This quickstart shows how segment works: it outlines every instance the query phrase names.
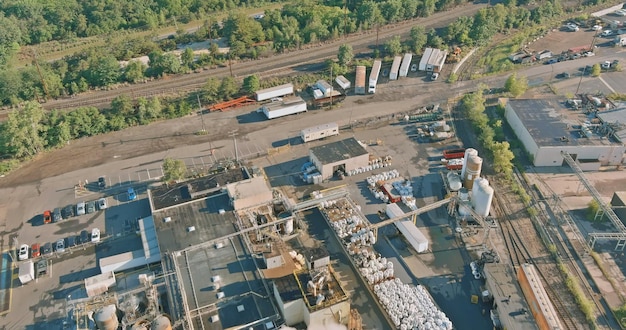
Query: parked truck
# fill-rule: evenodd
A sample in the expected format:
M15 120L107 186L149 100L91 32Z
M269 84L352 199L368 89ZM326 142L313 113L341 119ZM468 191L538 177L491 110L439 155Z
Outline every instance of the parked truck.
M323 139L327 137L334 136L339 134L339 128L337 123L328 123L326 124L320 125L313 127L308 128L301 131L301 137L304 142L308 142L316 140Z
M35 279L35 269L32 260L31 260L24 262L19 265L19 279L22 284L25 284Z
M360 95L365 95L366 93L365 83L366 77L366 67L364 66L357 66L356 68L355 89L355 94Z
M395 56L393 61L389 76L389 79L392 80L397 80L398 78L398 73L400 69L400 66L402 61L402 57L400 56Z
M290 95L294 93L294 89L293 84L289 83L287 84L281 85L261 90L255 92L255 97L256 101L262 101L269 100L273 98L284 97L282 96Z
M302 98L298 97L286 99L280 102L273 102L265 105L260 109L265 115L270 120L275 118L307 111L307 104Z
M448 149L443 151L443 155L445 159L450 159L463 158L465 153L465 148L457 148L455 149Z
M375 60L372 67L372 70L369 77L369 82L368 93L373 94L376 92L376 88L381 68L382 63L381 60Z
M407 77L411 64L412 58L412 54L410 53L406 53L408 54L405 54L400 67L399 74L400 77Z

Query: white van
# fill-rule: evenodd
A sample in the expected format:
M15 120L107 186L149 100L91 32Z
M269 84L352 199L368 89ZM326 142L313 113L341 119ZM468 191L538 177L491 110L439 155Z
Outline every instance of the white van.
M76 214L77 216L84 215L85 213L85 202L78 202L76 208Z

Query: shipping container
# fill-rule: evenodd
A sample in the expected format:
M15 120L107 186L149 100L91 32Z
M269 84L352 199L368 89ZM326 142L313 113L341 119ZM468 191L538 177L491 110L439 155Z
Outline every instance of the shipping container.
M397 203L391 203L386 205L386 214L389 219L391 219L403 216L405 214L398 205Z
M31 260L24 262L19 265L19 279L22 284L25 284L35 279L35 271L34 264Z
M365 82L366 78L366 67L364 66L358 66L356 67L355 88L355 94L364 95L366 94Z
M349 80L347 79L342 75L336 77L335 82L345 91L347 91L351 86L351 84Z
M333 90L332 85L327 82L324 80L318 80L315 85L316 88L321 91L324 97L330 97Z
M304 142L307 142L322 139L330 136L334 136L339 134L339 128L337 123L329 123L325 124L312 127L308 128L301 131L301 137Z
M402 61L402 57L400 56L395 56L392 65L391 70L389 75L389 79L392 80L397 80L398 78L398 73L400 69L400 66Z
M465 154L465 148L459 148L455 149L448 149L443 151L443 155L445 159L452 159L459 158L463 158Z
M270 100L270 99L284 96L294 94L294 89L293 84L289 83L287 84L281 85L261 90L255 92L255 97L256 101L261 101Z
M429 59L433 51L433 49L431 48L426 48L419 63L418 68L420 71L424 71L428 70L426 69L428 64Z
M406 53L408 54L405 54L400 67L399 73L399 77L406 77L408 74L411 64L412 58L412 54L410 53Z
M369 80L368 93L374 94L376 92L376 88L381 68L382 62L379 60L375 60L372 67L372 71L370 73Z
M429 244L428 240L420 230L409 220L402 220L395 222L395 224L399 231L404 237L409 244L419 253L426 252Z
M275 102L268 104L264 105L261 109L267 118L271 120L272 119L288 115L295 114L307 111L307 107L306 103L303 99L299 97L294 97L296 98L286 99L281 102Z

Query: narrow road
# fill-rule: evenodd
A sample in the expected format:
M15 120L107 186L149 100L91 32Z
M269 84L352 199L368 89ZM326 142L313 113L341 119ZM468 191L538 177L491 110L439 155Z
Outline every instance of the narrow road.
M256 73L262 76L282 75L297 71L307 71L312 69L306 65L323 63L324 60L335 57L339 46L344 43L351 44L355 53L369 52L376 42L377 36L376 29L362 33L350 35L346 38L315 45L305 45L302 49L283 53L262 59L235 63L232 67L233 75L241 77ZM116 89L90 92L73 97L49 101L43 105L45 109L69 109L84 106L106 107L116 97L122 94L127 94L133 98L184 93L199 89L206 81L208 77L223 77L229 75L230 71L228 67L221 67L196 73L178 75L134 85L124 86ZM378 44L381 45L391 38L398 35L404 38L408 37L410 29L415 25L422 25L427 29L444 27L461 16L470 16L488 4L483 3L477 4L469 3L448 11L436 13L426 18L419 18L387 26L381 27L378 34Z

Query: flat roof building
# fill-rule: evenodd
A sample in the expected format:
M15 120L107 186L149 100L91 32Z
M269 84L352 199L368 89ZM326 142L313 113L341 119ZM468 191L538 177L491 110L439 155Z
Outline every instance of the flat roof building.
M535 166L561 166L565 163L560 151L568 152L579 164L583 170L594 170L605 165L618 165L622 163L625 150L624 144L598 129L598 125L588 123L586 118L578 114L570 114L557 100L549 99L519 99L517 100L505 100L505 118L532 158Z
M364 147L354 138L347 139L314 147L309 150L309 156L310 160L316 167L322 176L322 180L326 180L332 177L338 171L345 173L358 168L367 167L369 160L369 154Z
M263 204L267 204L272 202L273 196L272 191L268 185L264 176L259 176L249 179L232 183L226 185L226 190L230 199L230 202L233 206L235 210L239 210Z
M490 295L493 299L493 304L491 312L491 318L495 328L514 330L530 330L538 328L529 309L528 305L524 299L523 293L508 265L504 264L486 263L483 268L486 281L486 286Z

